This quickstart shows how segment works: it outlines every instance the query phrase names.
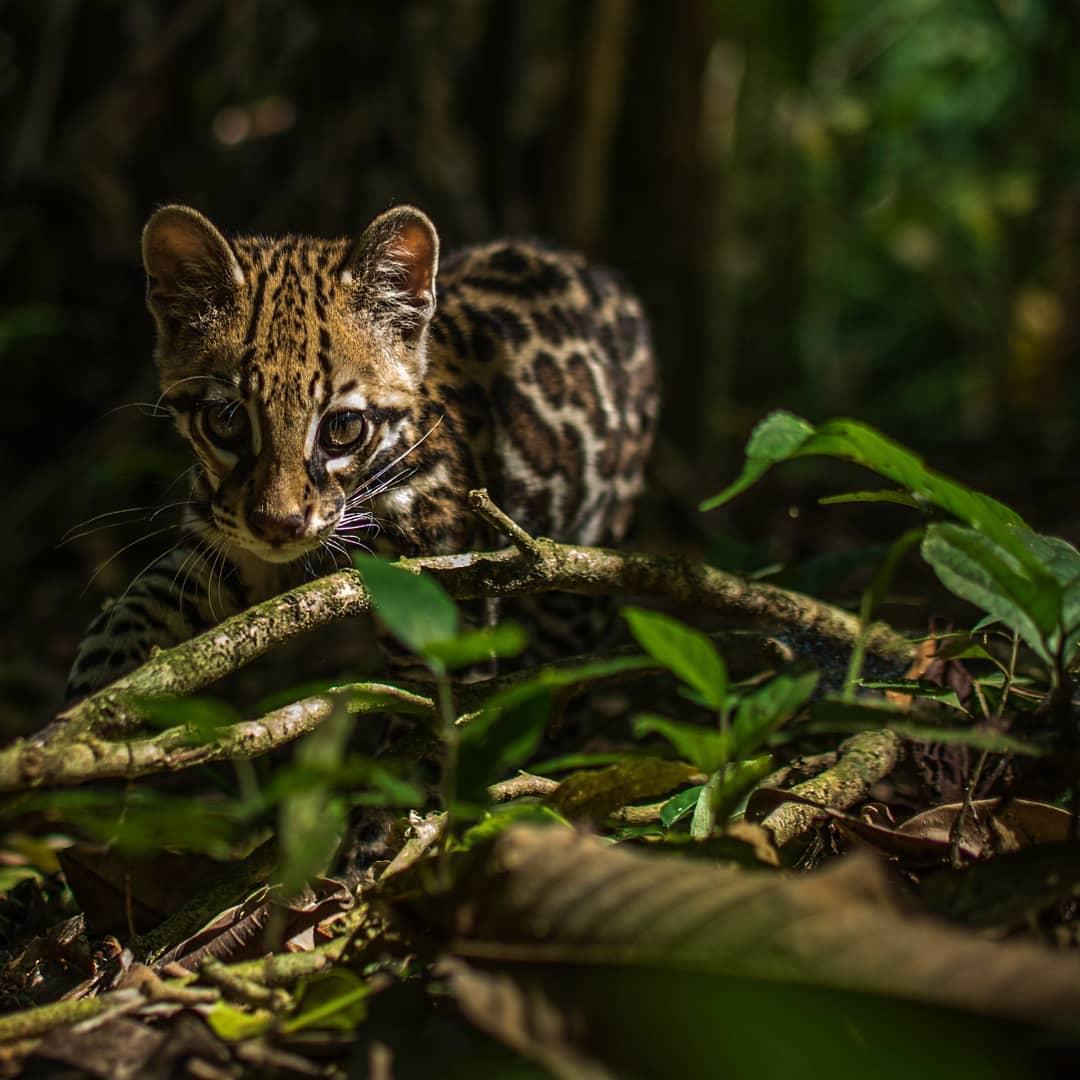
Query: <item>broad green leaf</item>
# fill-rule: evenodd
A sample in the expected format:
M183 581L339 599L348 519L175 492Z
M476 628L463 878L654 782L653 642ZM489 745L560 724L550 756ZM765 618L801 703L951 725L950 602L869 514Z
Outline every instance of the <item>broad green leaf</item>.
M729 763L716 771L701 789L691 821L690 834L693 839L705 840L713 835L717 821L726 822L732 810L754 785L772 769L773 761L771 756L765 755L760 757Z
M743 757L760 747L768 735L785 725L809 699L818 684L819 674L815 669L796 674L781 674L756 690L743 696L735 712L732 728L735 745L734 756Z
M275 1015L268 1010L260 1009L249 1011L223 1001L217 1001L206 1016L206 1021L218 1037L227 1041L236 1042L257 1037L267 1032L275 1022Z
M731 736L720 731L697 725L673 721L657 715L648 714L637 717L633 722L633 732L637 738L651 732L658 733L670 742L681 758L695 765L704 772L712 773L730 759L733 745Z
M661 824L666 828L670 828L674 824L692 812L698 801L704 785L696 785L678 793L670 798L662 807L660 813Z
M451 670L482 662L494 657L514 657L521 653L527 644L525 632L519 624L508 622L495 627L465 630L446 640L429 642L424 651L426 656L442 664L444 668Z
M338 966L325 973L311 977L303 986L297 1013L283 1024L280 1030L287 1035L309 1028L333 1029L343 1031L354 1031L365 1018L370 988L360 977L347 968Z
M647 653L696 691L707 705L717 711L723 708L727 697L728 677L726 665L707 635L665 614L629 606L622 611L636 640Z
M1080 640L1080 552L1065 540L1020 529L1017 536L1042 563L1062 588L1060 628L1065 638L1063 656L1067 665L1070 661Z
M989 613L1017 632L1045 660L1052 662L1052 639L1059 622L1062 599L1061 588L1050 574L1043 573L1037 582L1026 576L1015 558L989 537L972 529L946 523L930 525L922 544L922 556L933 568L944 585L957 595Z
M737 480L722 492L701 504L700 510L706 511L726 503L751 486L775 463L787 460L797 454L814 432L813 426L804 420L786 411L776 411L769 415L756 426L748 441L745 452L746 459L742 473Z
M867 425L848 419L834 419L814 428L802 419L782 411L771 414L758 425L747 444L743 474L729 488L700 505L704 511L725 503L752 484L773 464L801 457L818 455L834 457L861 465L900 485L915 497L943 510L990 537L1014 556L1034 581L1049 576L1040 561L1016 535L1018 529L1027 529L1023 519L1006 505L928 468L920 457Z
M364 582L371 595L377 614L390 631L410 649L426 658L429 645L452 638L458 632L459 614L454 603L439 584L431 577L414 573L372 556L359 554L354 557L354 563L363 576ZM435 664L440 663L436 658L430 657Z

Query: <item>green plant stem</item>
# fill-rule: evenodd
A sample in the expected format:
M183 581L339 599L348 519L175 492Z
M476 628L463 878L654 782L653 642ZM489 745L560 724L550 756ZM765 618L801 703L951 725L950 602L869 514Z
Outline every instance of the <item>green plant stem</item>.
M452 834L451 826L457 794L457 781L460 734L457 724L457 714L454 701L453 685L447 672L441 670L437 677L437 699L442 730L441 734L443 745L443 769L441 781L442 799L446 815L440 859L440 873L445 888L450 886L449 845Z

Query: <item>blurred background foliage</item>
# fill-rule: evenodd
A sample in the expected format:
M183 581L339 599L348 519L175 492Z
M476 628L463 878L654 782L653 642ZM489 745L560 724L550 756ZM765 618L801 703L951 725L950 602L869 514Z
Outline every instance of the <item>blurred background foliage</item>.
M524 0L0 0L0 282L0 347L5 473L0 687L19 716L52 705L97 589L115 592L159 550L151 538L110 564L79 600L93 567L140 534L107 529L55 550L69 526L108 509L181 498L185 453L145 405L156 398L138 252L139 227L157 203L183 199L233 231L357 232L372 215L397 201L414 201L433 215L448 247L502 233L537 234L585 250L623 270L652 314L664 381L665 411L644 544L706 548L708 530L767 540L769 557L784 561L890 535L889 510L818 513L811 465L762 489L736 520L702 522L692 507L735 473L747 431L768 409L782 405L810 418L855 414L918 448L939 466L1020 505L1038 527L1073 536L1078 389L1075 367L1080 308L1080 6L1048 0Z

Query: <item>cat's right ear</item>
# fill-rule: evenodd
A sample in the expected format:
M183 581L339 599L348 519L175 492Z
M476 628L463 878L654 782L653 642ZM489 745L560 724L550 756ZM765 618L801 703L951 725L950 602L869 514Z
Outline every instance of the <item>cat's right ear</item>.
M184 324L193 325L213 310L225 306L236 289L244 283L243 273L232 249L224 237L208 219L197 211L184 205L168 205L155 212L144 228L142 239L143 262L148 278L147 303L162 333L169 332Z

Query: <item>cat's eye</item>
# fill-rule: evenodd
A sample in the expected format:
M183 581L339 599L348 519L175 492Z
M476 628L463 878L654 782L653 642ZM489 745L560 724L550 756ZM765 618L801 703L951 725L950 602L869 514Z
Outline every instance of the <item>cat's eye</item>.
M320 428L319 439L324 450L331 454L341 454L352 449L362 442L366 433L367 426L363 413L344 410L330 414L324 418Z
M240 401L226 401L209 405L202 412L202 421L205 432L210 439L223 448L234 449L248 440L249 420L247 411Z

